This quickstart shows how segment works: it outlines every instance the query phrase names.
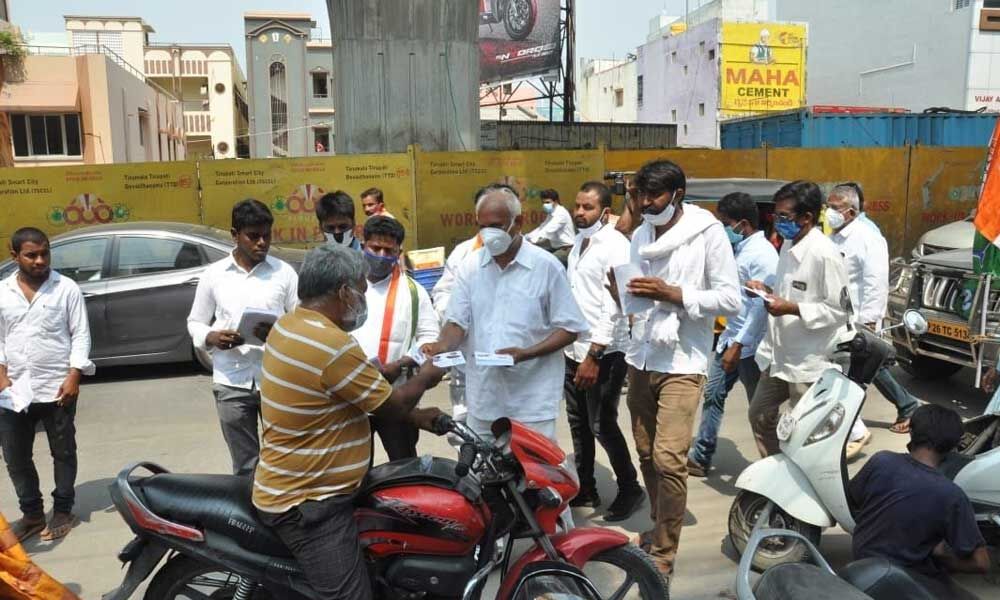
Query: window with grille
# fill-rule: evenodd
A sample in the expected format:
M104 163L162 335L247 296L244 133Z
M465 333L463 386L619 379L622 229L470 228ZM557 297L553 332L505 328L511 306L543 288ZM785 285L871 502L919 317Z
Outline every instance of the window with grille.
M15 157L26 158L43 156L76 157L82 156L82 147L79 114L11 114L10 119Z
M270 104L271 120L272 156L288 156L288 110L286 76L286 69L284 64L280 62L274 62L270 65L269 72Z
M971 3L971 0L955 0L955 10L957 10L969 7Z
M329 96L328 81L327 73L323 72L314 72L312 75L312 80L313 98L326 98Z
M643 87L644 83L642 74L637 77L637 104L642 107L643 99Z

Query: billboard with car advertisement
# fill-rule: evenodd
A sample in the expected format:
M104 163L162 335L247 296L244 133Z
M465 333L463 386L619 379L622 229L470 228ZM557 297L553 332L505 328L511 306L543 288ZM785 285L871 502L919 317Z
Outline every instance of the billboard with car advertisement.
M807 28L806 24L784 23L750 23L724 22L721 29L720 108L727 117L760 112L781 111L799 108L806 105L806 64Z
M485 83L493 83L550 72L558 68L561 61L561 38L560 34L561 0L478 0L480 16L479 42L480 54L480 80Z
M51 234L57 234L87 226L134 221L157 220L197 222L199 218L198 183L196 162L138 163L133 164L0 169L0 247L6 247L7 241L16 229L27 226L37 227Z

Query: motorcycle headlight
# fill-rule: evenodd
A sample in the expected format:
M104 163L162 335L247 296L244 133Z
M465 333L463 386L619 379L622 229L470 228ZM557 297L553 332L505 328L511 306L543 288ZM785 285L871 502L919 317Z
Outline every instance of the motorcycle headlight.
M846 412L846 410L842 404L836 404L827 414L825 418L816 426L807 438L803 446L807 446L829 438L837 431L843 422Z

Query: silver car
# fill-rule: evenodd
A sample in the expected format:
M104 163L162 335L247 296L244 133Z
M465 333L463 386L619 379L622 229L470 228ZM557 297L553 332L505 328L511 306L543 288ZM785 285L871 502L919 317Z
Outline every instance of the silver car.
M185 326L200 276L208 265L225 257L234 247L231 235L225 231L201 225L159 222L135 222L87 227L54 237L51 241L51 265L53 269L77 282L86 300L92 339L91 359L99 366L184 362L195 359L210 371L211 356L194 348ZM306 251L272 247L271 254L289 263L298 271ZM17 267L15 263L7 261L0 265L0 277L10 276Z

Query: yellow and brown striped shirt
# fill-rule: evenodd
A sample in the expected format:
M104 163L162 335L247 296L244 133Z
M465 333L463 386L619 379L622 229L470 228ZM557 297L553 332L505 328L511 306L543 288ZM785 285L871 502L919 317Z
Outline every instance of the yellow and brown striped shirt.
M260 510L273 513L284 512L306 500L317 500L353 492L366 474L369 464L371 437L368 414L378 408L391 394L391 387L368 360L354 339L321 314L300 307L278 319L268 338L263 360L263 375L260 386L263 429L260 458L254 477L253 503Z

